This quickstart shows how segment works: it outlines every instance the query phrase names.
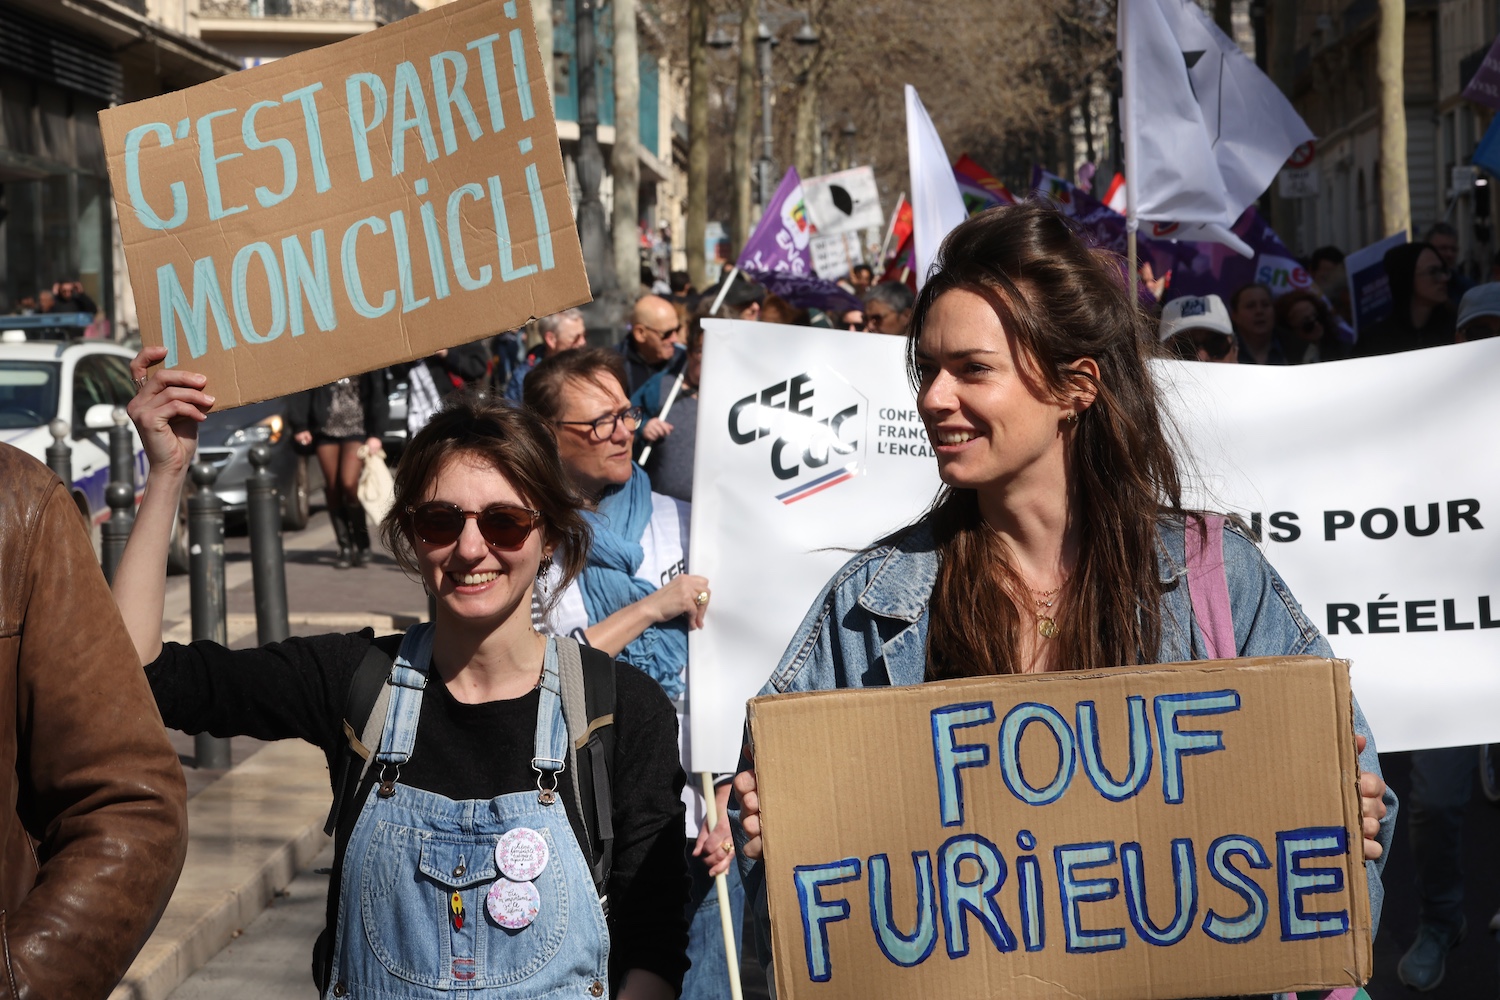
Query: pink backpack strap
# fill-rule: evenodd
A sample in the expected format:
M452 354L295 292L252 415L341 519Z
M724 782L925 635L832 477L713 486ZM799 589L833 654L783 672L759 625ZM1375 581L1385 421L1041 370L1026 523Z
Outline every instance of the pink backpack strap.
M1194 615L1202 631L1208 659L1235 658L1237 652L1223 552L1223 532L1225 519L1218 515L1206 515L1202 517L1190 516L1185 522L1185 549L1189 593Z

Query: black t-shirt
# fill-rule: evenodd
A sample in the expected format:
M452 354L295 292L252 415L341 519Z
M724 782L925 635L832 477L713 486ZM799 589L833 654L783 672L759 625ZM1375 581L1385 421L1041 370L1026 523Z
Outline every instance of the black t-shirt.
M612 973L638 968L655 973L679 989L686 968L688 883L683 848L683 774L679 761L675 709L657 684L633 667L616 662L615 765L612 779L614 852L609 884ZM301 638L236 652L213 643L167 644L145 671L166 724L190 733L206 732L219 737L248 735L267 740L302 738L331 754L344 746L343 715L351 679L372 641L394 658L401 636L375 638L369 631ZM415 746L399 777L403 783L454 799L483 799L536 788L536 774L531 768L539 694L535 690L519 698L475 704L458 703L434 671L424 693ZM571 816L578 816L570 781L559 781L558 790Z

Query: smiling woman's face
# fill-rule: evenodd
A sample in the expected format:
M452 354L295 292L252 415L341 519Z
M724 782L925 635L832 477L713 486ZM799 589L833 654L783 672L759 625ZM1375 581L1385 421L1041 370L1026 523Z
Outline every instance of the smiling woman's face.
M548 553L542 528L538 524L515 552L498 549L486 543L475 518L466 518L459 539L446 545L430 545L414 534L411 540L421 578L427 588L453 617L472 622L491 622L497 626L517 613L529 616L532 589L542 557ZM476 455L460 453L449 458L440 466L423 495L423 502L435 501L452 504L466 511L479 511L498 503L527 508L532 507L494 465Z
M1044 466L1061 465L1064 453L1063 420L1075 410L1069 403L1044 398L1035 378L1024 374L1013 337L1009 336L989 302L972 292L957 288L940 296L932 305L925 320L917 350L919 376L918 405L937 457L940 477L948 485L961 488L980 488L1013 482Z

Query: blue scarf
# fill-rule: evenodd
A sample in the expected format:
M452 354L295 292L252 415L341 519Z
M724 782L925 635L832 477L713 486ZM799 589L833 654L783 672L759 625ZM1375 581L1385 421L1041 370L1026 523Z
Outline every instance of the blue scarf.
M586 566L578 581L590 624L595 623L654 592L658 587L636 575L645 557L641 541L654 512L649 477L640 467L633 466L632 477L626 484L606 490L594 512L584 512L594 532ZM657 681L671 699L681 698L685 688L683 673L688 658L687 625L683 617L649 627L625 648L619 658L643 671Z

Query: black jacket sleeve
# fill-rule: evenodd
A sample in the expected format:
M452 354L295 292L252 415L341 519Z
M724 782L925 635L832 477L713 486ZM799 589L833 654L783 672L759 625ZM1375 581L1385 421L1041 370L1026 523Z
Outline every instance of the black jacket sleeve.
M472 385L483 380L489 370L490 352L485 343L481 341L473 344L462 345L449 349L446 356L442 359L445 369L464 380L467 384Z
M681 797L685 776L680 764L675 710L657 683L633 667L617 663L615 770L612 783L614 833L614 859L609 885L611 936L611 979L619 983L630 968L654 972L679 991L687 968L688 921L686 911L689 889L686 860L684 808Z
M311 401L313 390L310 389L288 395L286 405L286 418L293 434L311 430Z
M361 399L366 437L383 438L389 419L389 398L385 371L382 369L366 373L360 377Z
M166 643L157 659L144 668L165 724L189 733L207 732L216 737L247 735L266 740L301 738L328 751L343 743L342 718L352 677L374 636L369 629L359 633L299 638L237 651L205 640L186 645Z

